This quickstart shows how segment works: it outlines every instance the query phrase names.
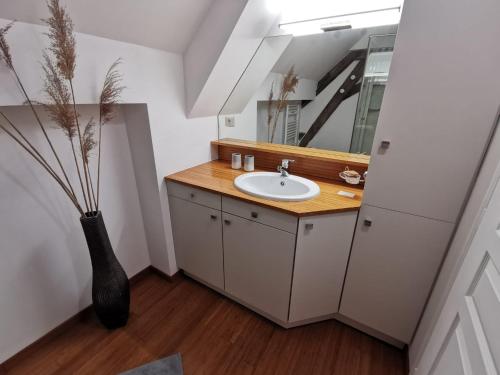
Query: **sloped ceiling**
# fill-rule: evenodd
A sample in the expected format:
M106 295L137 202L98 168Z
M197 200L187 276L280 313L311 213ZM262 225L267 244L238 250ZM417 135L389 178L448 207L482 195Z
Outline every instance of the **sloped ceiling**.
M302 78L318 81L341 60L356 43L363 38L367 39L368 35L378 34L395 33L397 30L397 26L384 26L375 28L348 30L344 30L310 35L294 37L289 45L271 71L285 75L293 64L295 72Z
M183 53L186 49L204 16L214 0L61 0L61 4L65 5L75 24L75 30L79 32L154 48L176 53ZM46 2L42 0L0 0L0 18L17 20L23 22L41 24L41 18L47 18Z

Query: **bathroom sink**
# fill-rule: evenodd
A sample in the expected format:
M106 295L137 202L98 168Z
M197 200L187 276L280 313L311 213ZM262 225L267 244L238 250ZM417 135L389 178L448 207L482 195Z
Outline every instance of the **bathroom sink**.
M284 178L280 173L266 172L253 172L238 176L234 181L235 186L242 192L258 197L279 201L302 201L310 199L316 196L320 193L320 188L315 182L298 176L290 175Z

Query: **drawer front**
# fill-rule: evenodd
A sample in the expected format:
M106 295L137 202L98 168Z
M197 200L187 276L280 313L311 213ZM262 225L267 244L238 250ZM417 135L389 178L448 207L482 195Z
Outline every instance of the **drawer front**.
M170 181L168 181L167 186L168 194L172 196L205 206L219 210L221 209L221 196L218 194L186 185Z
M226 197L222 197L222 210L225 212L267 225L279 229L280 229L296 235L298 218L292 215L286 214L276 210L265 208L261 206L230 198Z

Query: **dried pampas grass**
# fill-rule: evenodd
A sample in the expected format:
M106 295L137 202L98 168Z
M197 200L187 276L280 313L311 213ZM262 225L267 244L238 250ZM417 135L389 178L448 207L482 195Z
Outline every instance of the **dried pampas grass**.
M3 61L11 70L13 66L12 57L10 51L10 47L6 40L5 36L12 27L14 23L13 21L6 26L2 28L0 28L0 61Z
M273 96L274 98L273 90L274 82L270 91L268 107L268 141L272 143L273 142L277 126L278 119L280 114L288 104L288 98L290 93L294 93L299 81L298 77L294 71L294 66L292 66L284 77L280 89L279 96L276 101L274 114L273 111Z
M44 91L47 97L48 102L43 104L51 119L62 129L69 139L73 139L76 135L77 132L76 127L75 114L71 105L71 95L67 86L58 73L52 61L48 55L44 53L44 62L42 66L45 75L44 84Z
M71 81L74 77L74 73L76 65L76 44L73 32L73 24L71 19L64 8L59 4L59 0L49 0L47 4L50 13L50 17L44 20L49 28L48 37L49 37L50 45L49 49L55 57L57 66L60 72L66 80Z
M101 93L99 102L100 112L100 124L102 125L112 120L115 114L114 109L120 98L121 94L125 87L121 85L122 77L118 70L118 66L121 64L122 60L118 58L110 67L107 72Z
M96 142L94 137L95 131L95 123L92 117L87 123L84 129L83 136L83 142L82 157L85 163L88 164L91 151L97 146L97 142Z
M37 122L42 130L46 140L62 172L64 181L35 146L30 142L13 122L0 112L0 119L7 124L0 122L0 128L40 164L56 181L68 196L82 216L94 215L99 210L99 189L101 153L101 127L114 118L117 103L124 88L121 84L122 77L118 70L121 59L116 60L109 69L106 75L102 91L98 99L99 103L99 120L98 124L93 118L87 121L82 131L79 125L79 115L77 111L73 82L76 66L76 42L73 30L73 23L65 8L61 6L59 0L48 0L47 4L50 16L44 20L48 28L49 47L45 50L41 64L44 75L43 88L45 95L45 102L39 103L31 100L15 68L6 35L12 27L13 22L0 29L0 60L13 72L18 85ZM41 104L47 112L49 117L64 132L70 143L85 206L81 205L57 153L33 104ZM92 152L98 147L99 157L97 171L98 177L96 200L89 163ZM73 141L77 137L80 148L80 152L78 157ZM100 131L96 141L96 125Z

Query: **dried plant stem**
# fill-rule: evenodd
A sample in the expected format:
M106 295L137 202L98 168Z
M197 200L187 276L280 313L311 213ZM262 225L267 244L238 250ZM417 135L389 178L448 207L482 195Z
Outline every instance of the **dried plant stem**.
M279 96L277 100L276 109L274 115L274 119L272 113L272 106L271 102L268 106L268 139L272 144L275 135L279 116L282 110L285 109L288 104L288 98L290 93L295 92L295 88L296 88L299 81L298 76L294 72L294 66L292 66L284 77L281 85L280 92ZM270 91L269 101L271 101L273 96L273 87L271 87L271 93Z
M83 197L87 212L89 212L89 208L83 185L81 174L75 148L74 145L73 141L71 138L70 142L76 168L78 177L81 185L83 196Z
M83 153L84 155L82 137L78 119L78 114L76 108L76 103L72 81L70 78L69 83L71 92L73 108L78 136L79 139L80 149L82 157L82 163L84 176L86 184L87 192L85 190L81 176L78 162L75 154L75 160L81 185L84 198L86 203L87 211L90 212L94 211L92 204L90 191L88 177L87 173L88 167L83 159Z
M267 108L268 116L267 114L268 135L267 139L269 143L271 136L271 122L273 117L272 116L273 98L274 94L273 92L274 84L274 80L271 85L271 88L268 99L268 104Z
M270 142L273 143L276 131L277 125L278 119L279 121L279 116L281 112L285 105L284 104L286 99L283 99L281 96L280 98L277 105L276 106L275 114L273 118L273 122L272 126L271 137Z
M99 206L100 200L99 202L100 194L100 181L101 151L102 129L103 124L102 121L102 112L100 109L98 128L99 126L98 133L98 155L97 176L97 193L96 210L99 210Z
M88 174L91 190L93 200L96 211L98 211L98 207L95 193L93 185L93 183L90 172L90 168L89 170L89 174Z
M3 125L0 122L0 128L7 134L27 152L51 175L60 186L66 194L67 194L71 201L82 216L84 215L84 213L77 201L76 198L68 188L63 182L58 175L54 173L52 168L51 168L31 150L18 138L10 131Z
M65 170L57 153L52 143L38 114L35 109L33 104L26 91L18 74L13 65L9 65L10 68L14 74L21 90L33 113L35 118L41 129L43 133L45 138L48 143L61 170L71 192L76 197L74 190Z
M85 165L84 163L85 172L85 176L88 192L88 200L89 200L92 212L96 211L97 213L97 204L95 195L94 188L91 176L90 169L89 165L86 163Z
M38 158L40 163L44 165L49 171L52 175L57 177L57 178L71 194L73 200L77 207L79 211L83 212L77 200L76 196L74 192L71 188L71 186L66 186L54 170L40 152L36 148L24 135L17 127L4 113L0 111L0 114L4 119L14 130L30 149Z

